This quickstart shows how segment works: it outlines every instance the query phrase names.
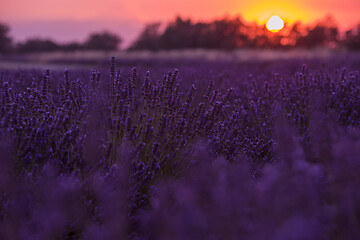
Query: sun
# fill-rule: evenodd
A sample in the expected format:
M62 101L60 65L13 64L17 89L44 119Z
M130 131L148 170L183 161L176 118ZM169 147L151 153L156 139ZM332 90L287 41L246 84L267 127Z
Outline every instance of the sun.
M281 30L284 26L284 21L277 15L272 15L268 21L267 19L266 25L267 29L272 32L277 32Z

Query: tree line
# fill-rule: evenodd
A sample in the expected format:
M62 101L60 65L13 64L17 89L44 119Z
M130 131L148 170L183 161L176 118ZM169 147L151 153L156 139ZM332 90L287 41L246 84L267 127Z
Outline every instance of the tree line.
M189 49L196 48L229 50L241 48L270 48L285 49L297 47L302 48L328 47L333 49L344 48L351 50L360 50L360 22L355 28L347 30L343 35L337 25L331 16L329 16L311 25L306 25L300 22L285 25L284 29L276 33L270 32L266 29L265 25L261 25L254 22L247 22L239 17L226 17L207 22L194 22L190 19L186 19L178 17L173 21L162 27L161 23L155 23L147 24L134 42L127 50L154 50ZM52 51L100 50L105 51L119 49L122 42L122 38L115 34L107 31L90 34L86 40L82 43L76 42L61 44L57 43L50 39L43 39L35 38L29 39L21 43L15 44L9 35L9 27L0 23L0 53L22 53Z
M248 23L239 17L218 19L211 22L194 22L190 19L184 19L178 16L175 21L169 23L164 30L161 30L161 23L156 23L148 24L141 33L138 38L130 48L131 50L148 49L154 50L179 49L199 48L216 49L223 49L228 50L242 48L313 48L317 47L340 48L346 48L352 50L360 50L360 23L353 29L346 31L344 37L340 32L338 27L331 15L313 24L306 25L298 21L292 24L285 24L285 27L281 31L274 33L267 30L265 25L260 25L256 23Z
M35 52L67 51L92 50L100 50L104 51L115 50L119 48L122 42L122 38L116 34L106 31L95 33L90 34L84 42L73 42L62 44L56 42L50 39L32 38L20 43L15 44L12 39L9 35L9 30L10 30L8 26L0 23L0 53L10 54L11 53L16 53L21 54Z

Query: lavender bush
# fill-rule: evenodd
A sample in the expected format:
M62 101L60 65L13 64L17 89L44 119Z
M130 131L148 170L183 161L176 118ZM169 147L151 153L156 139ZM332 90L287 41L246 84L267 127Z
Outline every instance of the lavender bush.
M326 68L314 72L294 61L281 71L278 65L256 63L245 68L223 63L211 66L212 71L203 71L196 67L182 65L184 73L176 68L163 75L155 68L153 74L138 67L121 73L112 57L109 72L91 70L89 78L81 71L59 73L47 70L41 75L35 70L16 72L3 72L0 77L2 87L0 113L1 160L0 165L0 239L268 239L354 239L359 233L359 176L360 77L355 60L345 68L336 71Z

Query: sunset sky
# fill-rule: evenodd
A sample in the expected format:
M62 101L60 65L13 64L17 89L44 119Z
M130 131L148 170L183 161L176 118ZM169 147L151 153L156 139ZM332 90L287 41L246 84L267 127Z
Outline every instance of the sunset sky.
M323 18L329 13L333 16L342 30L349 28L360 22L360 0L274 0L270 1L264 0L180 0L0 0L0 22L8 24L11 29L11 35L15 40L20 41L30 37L48 37L61 42L67 42L72 40L83 41L90 32L105 30L109 30L118 34L124 39L124 44L127 45L136 38L143 27L144 23L160 21L164 23L173 19L178 15L185 17L190 17L195 20L210 20L228 15L228 16L241 15L245 20L263 23L273 14L279 15L287 22L292 22L298 20L308 23Z

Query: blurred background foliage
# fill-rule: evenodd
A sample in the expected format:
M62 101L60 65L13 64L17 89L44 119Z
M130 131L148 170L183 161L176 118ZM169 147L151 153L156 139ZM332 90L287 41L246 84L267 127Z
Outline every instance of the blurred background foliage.
M309 49L319 47L334 49L360 50L360 24L352 28L345 31L340 31L335 21L331 16L327 17L312 24L304 24L298 21L291 24L285 23L285 27L281 31L274 33L267 30L265 26L252 22L247 22L239 17L226 17L207 22L196 22L190 19L178 17L175 20L164 25L158 22L147 24L137 38L126 50L150 50L154 51L161 50L186 49L214 49L229 50L242 48L273 49L281 49L300 48ZM65 51L90 50L97 50L108 51L121 49L122 37L108 31L91 33L84 42L57 43L56 41L49 39L33 38L19 43L15 43L9 33L10 29L5 23L0 23L0 54L16 53L20 54L34 52Z

